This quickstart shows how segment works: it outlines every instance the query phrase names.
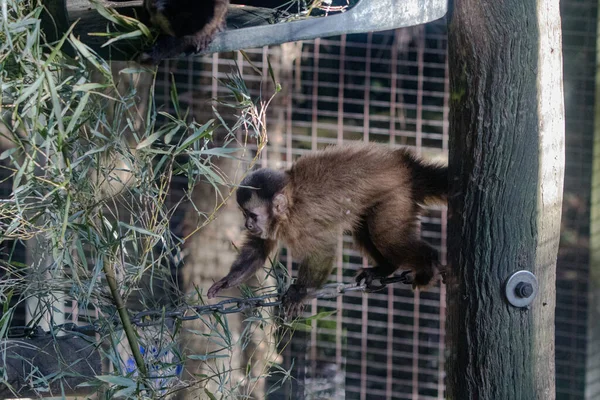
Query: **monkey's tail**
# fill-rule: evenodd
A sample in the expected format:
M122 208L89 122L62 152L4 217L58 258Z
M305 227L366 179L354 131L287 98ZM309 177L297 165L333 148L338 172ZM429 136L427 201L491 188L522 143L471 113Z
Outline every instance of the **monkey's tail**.
M447 201L449 181L448 180L448 168L446 165L428 162L420 158L410 151L403 151L403 158L411 171L413 186L413 196L417 202L426 203L438 203Z

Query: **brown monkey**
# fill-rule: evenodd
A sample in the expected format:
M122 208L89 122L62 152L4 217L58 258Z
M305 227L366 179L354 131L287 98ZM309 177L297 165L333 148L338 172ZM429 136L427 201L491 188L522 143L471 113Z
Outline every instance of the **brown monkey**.
M239 255L227 276L212 285L208 292L209 299L215 297L220 290L240 284L264 264L269 254L282 239L300 261L297 280L288 290L282 300L287 311L293 314L300 311L302 299L306 296L308 288L317 288L326 282L332 269L339 229L352 232L355 242L375 262L375 267L360 270L355 281L370 284L375 279L389 276L400 267L413 270L413 288L424 288L432 282L440 267L437 251L420 239L418 220L425 202L446 200L448 188L447 167L424 162L408 149L393 149L373 144L360 143L333 147L301 157L288 172L261 168L251 173L242 181L237 193L237 201L243 211L248 235Z
M148 64L158 64L162 59L175 57L183 53L188 54L204 50L211 42L215 34L224 28L229 0L144 0L144 6L149 15L152 24L161 30L161 34L152 48L141 55L140 62Z

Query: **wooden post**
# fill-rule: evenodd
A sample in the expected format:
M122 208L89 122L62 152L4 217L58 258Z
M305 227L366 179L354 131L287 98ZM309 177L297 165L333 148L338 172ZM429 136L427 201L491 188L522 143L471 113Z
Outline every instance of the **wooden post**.
M588 313L586 345L585 392L585 400L592 400L600 398L600 326L598 322L600 318L600 35L597 35L596 54L596 82L595 95L596 93L594 124L594 143L592 177L590 213L590 269L588 303ZM600 10L599 8L597 20L600 23Z
M559 0L453 0L449 8L450 133L450 187L448 235L449 255L447 339L447 399L536 399L551 400L555 398L554 341L555 267L559 239L564 165L564 120L562 78L562 60ZM517 308L508 304L504 295L504 285L508 276L519 270L528 270L536 274L539 284L539 293L529 308Z

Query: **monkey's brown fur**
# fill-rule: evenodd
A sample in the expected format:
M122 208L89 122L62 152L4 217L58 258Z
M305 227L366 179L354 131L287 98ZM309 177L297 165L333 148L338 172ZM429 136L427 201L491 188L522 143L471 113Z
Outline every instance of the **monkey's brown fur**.
M254 187L258 190L242 187L237 191L238 202L246 215L246 225L251 231L250 240L243 248L230 273L209 290L208 297L214 297L220 289L239 284L258 268L263 267L266 257L256 255L270 252L278 240L284 241L301 263L296 283L290 287L283 300L291 307L300 302L306 293L306 289L319 287L326 282L332 269L339 230L352 232L355 242L375 262L375 267L362 270L357 277L358 281L365 280L368 284L374 279L388 276L400 267L413 270L413 287L425 287L431 283L439 268L437 251L420 239L418 220L425 202L445 200L447 193L447 167L424 162L407 149L391 149L380 145L360 143L333 147L301 157L289 171L257 170L244 179L241 185Z
M163 59L175 57L183 53L188 54L204 50L212 41L216 33L224 29L229 0L144 0L144 4L151 23L162 31L152 49L140 55L140 62L147 64L157 64Z

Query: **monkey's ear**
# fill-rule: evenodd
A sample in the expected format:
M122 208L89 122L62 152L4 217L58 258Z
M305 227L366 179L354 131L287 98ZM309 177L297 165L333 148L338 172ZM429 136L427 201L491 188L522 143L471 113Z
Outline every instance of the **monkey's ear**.
M274 196L272 201L273 207L273 213L278 216L286 212L287 210L287 200L284 194L279 193Z

